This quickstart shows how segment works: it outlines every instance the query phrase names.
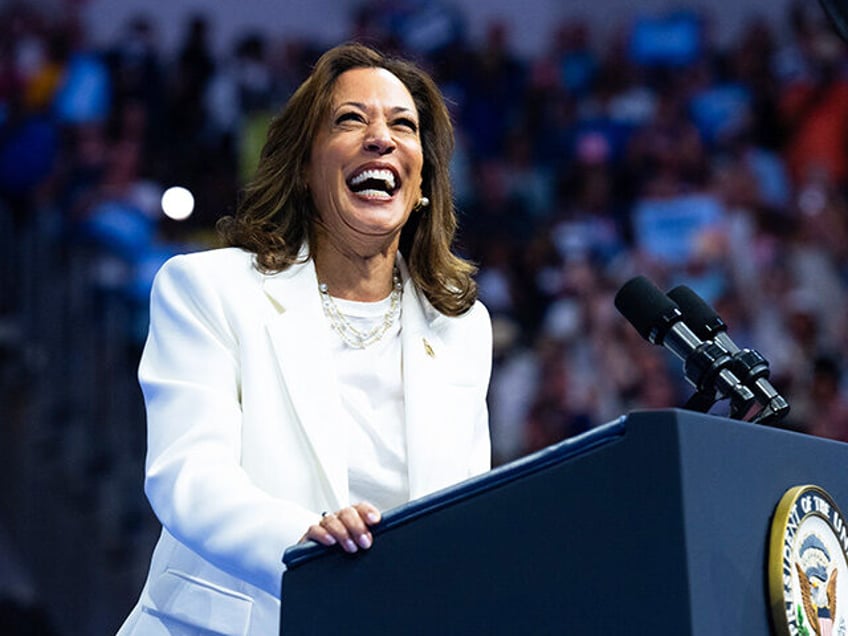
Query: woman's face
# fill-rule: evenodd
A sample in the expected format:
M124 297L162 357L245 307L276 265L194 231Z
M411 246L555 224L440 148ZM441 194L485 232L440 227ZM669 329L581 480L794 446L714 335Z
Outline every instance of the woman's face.
M421 197L423 160L418 113L411 95L403 83L393 74L383 68L357 68L345 72L337 78L329 112L313 141L306 177L314 204L331 241L341 240L344 247L350 248L385 243L385 239L397 239L413 208Z

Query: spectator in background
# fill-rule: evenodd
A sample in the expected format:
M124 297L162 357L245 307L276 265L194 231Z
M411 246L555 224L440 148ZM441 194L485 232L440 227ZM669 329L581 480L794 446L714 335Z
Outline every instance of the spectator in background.
M793 404L793 408L797 407L803 414L803 419L806 423L805 431L811 434L848 443L848 401L844 393L842 364L838 358L832 355L822 355L815 358L812 364L811 380L806 395L799 395L799 399Z
M216 62L211 50L209 41L210 21L204 14L196 14L188 21L174 68L167 81L167 128L169 135L170 164L169 177L181 183L192 183L193 177L204 174L204 163L208 156L204 136L208 123L208 114L204 103L209 85L216 68Z
M470 151L475 159L482 160L494 156L501 156L504 151L507 137L519 120L518 113L525 86L525 67L509 47L509 27L505 22L495 21L488 25L484 42L481 48L472 55L465 80L465 90L459 113L460 123L468 136Z
M158 46L156 30L151 18L140 15L131 19L115 44L105 52L105 59L111 79L113 103L110 131L113 136L128 133L121 130L126 121L122 121L128 113L133 113L142 123L139 141L146 146L146 160L151 168L167 158L170 140L165 119L165 111L167 95L165 88L165 74ZM164 171L159 177L166 176Z
M798 72L787 78L780 90L779 101L781 123L786 133L785 155L789 171L796 184L802 184L812 175L821 174L835 182L844 182L848 176L848 158L844 149L848 143L848 80L844 71L845 46L827 23L819 21L805 21L797 17L795 33L804 65Z
M268 58L267 44L264 37L255 32L241 37L236 44L231 59L219 67L210 82L205 100L205 107L209 117L207 134L210 138L208 143L227 157L232 157L236 162L235 168L225 163L223 173L237 173L240 182L244 182L255 171L265 133L272 117L272 100L278 96Z
M564 439L574 436L591 428L594 420L591 413L586 411L574 396L572 380L564 344L554 341L550 341L540 349L541 358L536 391L529 406L524 427L525 435L521 455L539 450Z
M177 117L175 129L184 130L191 139L190 134L203 126L205 115L202 102L208 83L211 79L215 70L216 63L210 48L209 35L210 26L208 18L202 14L197 14L189 21L177 60L176 75L172 78L171 91L173 98L173 116Z
M39 189L54 172L60 147L60 129L44 110L28 108L20 99L21 94L12 96L5 104L5 115L0 124L0 194L6 211L11 215L15 227L19 228L30 221L30 212L39 199Z

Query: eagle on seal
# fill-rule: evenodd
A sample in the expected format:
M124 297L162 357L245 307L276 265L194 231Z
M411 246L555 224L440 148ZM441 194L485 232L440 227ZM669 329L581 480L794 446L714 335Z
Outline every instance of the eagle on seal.
M831 636L833 620L836 614L836 588L838 571L834 568L824 579L818 570L808 575L797 561L796 567L800 582L800 589L803 606L811 627L816 636Z

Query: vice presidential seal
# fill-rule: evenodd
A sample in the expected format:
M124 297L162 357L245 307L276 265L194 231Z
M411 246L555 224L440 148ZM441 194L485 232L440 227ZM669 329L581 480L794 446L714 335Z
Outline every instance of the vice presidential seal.
M848 636L848 530L845 519L829 494L817 486L805 485L792 488L783 495L776 509L771 527L769 554L769 582L771 606L776 633L782 636Z

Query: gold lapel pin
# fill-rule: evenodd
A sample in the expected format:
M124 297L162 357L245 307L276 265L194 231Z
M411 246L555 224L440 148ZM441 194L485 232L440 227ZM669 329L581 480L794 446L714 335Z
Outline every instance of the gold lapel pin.
M429 357L434 358L435 358L435 352L430 344L427 340L426 338L422 338L422 340L424 347L425 352Z

